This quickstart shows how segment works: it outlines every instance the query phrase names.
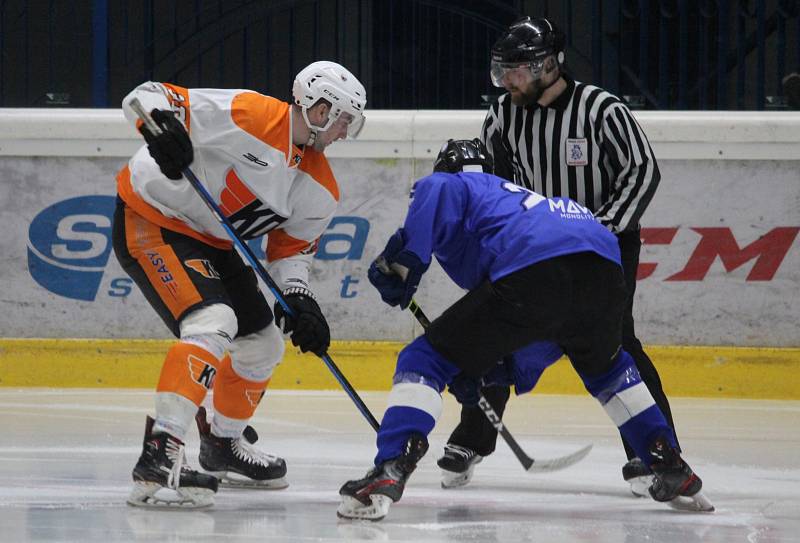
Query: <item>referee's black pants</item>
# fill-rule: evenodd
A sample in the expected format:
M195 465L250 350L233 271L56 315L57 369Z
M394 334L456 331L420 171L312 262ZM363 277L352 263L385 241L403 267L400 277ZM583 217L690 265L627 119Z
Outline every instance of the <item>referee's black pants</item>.
M622 324L622 346L633 358L642 379L673 430L674 424L668 400L664 392L658 372L636 336L632 312L641 245L640 233L638 229L617 234L620 247L622 264L627 292L627 299ZM497 432L478 406L462 406L460 423L451 434L448 443L462 446L473 450L482 456L487 456L496 449ZM510 388L503 386L493 386L482 389L483 394L501 418L510 396ZM635 452L623 438L623 445L628 459L635 457Z

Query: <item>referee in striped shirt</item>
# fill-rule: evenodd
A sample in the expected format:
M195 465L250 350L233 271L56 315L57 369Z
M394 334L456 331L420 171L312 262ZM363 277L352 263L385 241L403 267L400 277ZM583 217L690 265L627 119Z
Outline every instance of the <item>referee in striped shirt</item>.
M568 197L592 210L599 221L618 237L629 296L623 327L623 347L634 359L643 380L673 428L671 411L657 371L635 335L632 309L641 244L639 223L658 186L660 174L656 160L646 136L626 105L617 97L598 87L573 80L563 72L565 36L547 19L526 17L514 23L492 48L491 76L493 84L508 91L488 111L480 136L494 158L496 174L547 197ZM475 463L494 450L497 433L478 407L463 406L460 423L451 436L439 464L444 470L463 474L446 473L443 481L459 481L452 486L468 483ZM648 470L623 439L629 462L623 468L623 477L630 482L633 493L646 495L650 480ZM509 398L509 387L487 387L482 392L501 415Z

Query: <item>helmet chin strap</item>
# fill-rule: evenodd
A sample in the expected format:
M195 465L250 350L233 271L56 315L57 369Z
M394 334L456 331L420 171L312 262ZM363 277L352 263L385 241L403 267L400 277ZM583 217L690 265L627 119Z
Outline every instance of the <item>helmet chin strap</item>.
M305 145L308 147L313 147L313 146L317 139L317 135L318 135L317 131L313 129L310 129L309 137Z
M317 139L320 132L327 130L331 126L332 122L330 118L324 127L319 127L312 124L309 119L307 113L307 108L302 108L301 112L305 123L309 130L310 131L308 140L306 143L307 146L313 146Z
M309 136L307 142L304 144L307 146L313 146L316 141L318 134L317 127L313 126L310 121L307 114L307 108L303 107L301 110L301 114L306 125L309 130Z

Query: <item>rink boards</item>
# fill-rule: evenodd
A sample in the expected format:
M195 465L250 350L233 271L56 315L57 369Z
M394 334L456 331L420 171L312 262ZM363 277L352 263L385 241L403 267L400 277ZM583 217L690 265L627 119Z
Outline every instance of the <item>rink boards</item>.
M800 365L798 322L800 302L800 184L800 114L730 113L645 112L636 114L651 139L661 168L662 182L645 216L635 315L638 335L648 348L666 381L676 383L672 394L777 398L800 397L796 368ZM4 235L0 237L0 274L4 285L0 306L0 337L5 338L0 356L0 386L151 386L166 344L156 342L145 348L133 339L168 339L166 329L116 262L109 242L115 195L114 175L140 143L117 111L45 111L39 119L33 109L23 117L0 111L0 214ZM421 331L411 316L385 306L366 280L366 268L404 217L412 181L428 173L440 142L447 137L469 137L477 133L483 112L372 112L360 141L338 143L331 148L331 164L340 184L341 208L321 239L312 277L313 287L330 322L335 343L331 353L364 389L385 389L397 350ZM290 356L276 376L273 386L306 388L338 386L315 358ZM462 294L433 264L416 298L432 318ZM554 391L583 390L565 369ZM70 350L57 340L99 337L107 343L76 340ZM59 355L43 363L40 353L54 351ZM116 350L125 351L119 359L106 356ZM251 246L260 254L264 246Z
M0 339L0 385L9 387L152 388L157 380L170 340L108 340ZM715 398L788 399L800 400L800 348L786 348L649 346L646 351L656 363L667 394L675 396ZM334 341L329 353L337 366L356 390L386 391L390 389L397 354L405 344L394 342ZM340 386L321 360L314 355L302 354L287 343L286 356L271 380L271 388L293 390L340 390ZM536 394L586 394L583 385L567 361L563 358L545 372L536 389Z

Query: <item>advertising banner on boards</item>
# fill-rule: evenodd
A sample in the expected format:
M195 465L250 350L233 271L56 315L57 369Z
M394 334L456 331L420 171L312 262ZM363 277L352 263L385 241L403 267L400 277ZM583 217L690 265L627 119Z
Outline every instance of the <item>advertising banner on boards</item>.
M800 315L800 185L795 162L755 160L661 160L662 182L643 220L641 238L643 243L635 307L637 334L646 344L798 346L797 322ZM168 338L168 331L118 264L111 248L111 223L115 202L115 173L126 161L116 158L2 156L0 160L0 203L3 293L0 303L0 337ZM391 233L403 222L412 181L430 172L430 160L335 158L330 160L341 190L340 209L320 240L311 283L330 322L334 339L409 341L419 331L410 315L384 305L366 278L366 270ZM434 264L423 279L417 299L433 318L462 294ZM263 243L252 242L257 255L264 252Z

